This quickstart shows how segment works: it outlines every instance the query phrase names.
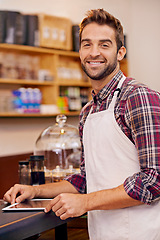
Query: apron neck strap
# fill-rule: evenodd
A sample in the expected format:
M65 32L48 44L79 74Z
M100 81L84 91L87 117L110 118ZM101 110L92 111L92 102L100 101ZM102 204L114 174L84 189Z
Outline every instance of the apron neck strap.
M113 94L113 97L111 102L109 106L110 110L112 108L114 108L116 100L119 95L121 91L121 87L126 78L124 75L123 75L118 84L116 89L115 90Z
M113 109L117 98L117 95L118 97L121 91L121 87L126 78L124 75L123 75L119 82L115 91L114 91L112 100L109 106L110 109L112 107ZM92 106L89 112L88 117L91 113L93 108L93 106Z

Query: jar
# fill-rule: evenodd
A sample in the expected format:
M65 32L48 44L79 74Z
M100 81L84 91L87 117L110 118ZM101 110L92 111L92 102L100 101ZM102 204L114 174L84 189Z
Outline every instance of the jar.
M36 144L35 142L34 153L36 155L41 155L41 154L45 156L44 166L46 174L47 175L54 170L58 166L62 169L68 169L69 167L69 161L67 160L72 160L72 165L74 165L73 161L79 157L79 164L80 162L80 156L79 152L81 147L79 133L78 129L74 126L70 125L66 123L67 119L68 118L64 115L58 115L56 118L56 123L50 126L43 130L37 139Z
M76 173L76 169L73 168L73 165L69 165L69 168L65 170L66 176L72 175Z
M52 172L52 182L59 182L65 178L63 177L67 176L65 175L65 171L64 170L60 168L61 167L57 165L56 167Z
M28 185L30 184L29 177L29 161L19 161L19 183L21 184Z
M44 166L44 156L42 155L32 155L29 160L31 175L31 185L38 185L43 184L45 183Z

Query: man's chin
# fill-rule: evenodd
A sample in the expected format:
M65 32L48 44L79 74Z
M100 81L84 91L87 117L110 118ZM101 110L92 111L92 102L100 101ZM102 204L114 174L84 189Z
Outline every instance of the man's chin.
M92 80L99 81L103 79L104 78L98 77L97 77L93 76L95 77L88 77Z
M94 74L91 74L87 72L86 71L87 76L91 79L96 81L101 80L104 78L104 74L96 74L98 75Z
M97 74L96 72L92 73L94 72L90 73L89 71L84 71L89 78L93 80L99 80L103 79L102 75L104 75L99 73Z

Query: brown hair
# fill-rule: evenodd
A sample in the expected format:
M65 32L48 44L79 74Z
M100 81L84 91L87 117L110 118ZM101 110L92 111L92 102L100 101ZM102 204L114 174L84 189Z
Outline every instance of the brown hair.
M81 39L83 30L85 27L87 25L93 22L94 22L100 25L104 25L105 24L111 27L115 30L116 41L117 45L117 52L118 52L120 48L124 45L124 39L123 28L119 20L112 15L110 14L106 11L102 9L95 9L87 12L87 17L83 19L79 26L80 27L79 36L79 40L81 45Z

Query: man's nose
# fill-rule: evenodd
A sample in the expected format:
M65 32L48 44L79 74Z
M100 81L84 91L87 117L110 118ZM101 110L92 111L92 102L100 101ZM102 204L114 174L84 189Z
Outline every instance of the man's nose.
M90 56L95 57L100 55L100 50L98 46L97 45L93 45L90 50Z

